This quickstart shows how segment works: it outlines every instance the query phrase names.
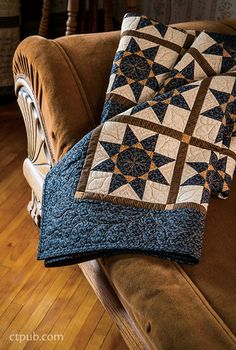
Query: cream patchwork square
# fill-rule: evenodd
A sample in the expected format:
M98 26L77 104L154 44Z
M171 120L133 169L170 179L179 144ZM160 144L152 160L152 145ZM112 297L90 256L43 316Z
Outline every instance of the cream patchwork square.
M176 203L185 203L187 202L200 203L201 201L203 191L203 187L201 186L193 186L189 185L191 186L184 186L179 188L179 190L177 198Z
M163 120L162 125L166 126L170 128L174 128L176 130L183 132L187 123L189 117L190 111L173 105L169 104L165 115Z
M200 139L211 143L215 143L218 134L221 126L221 121L215 120L211 118L206 117L202 115L199 116L199 117L193 133L193 136Z
M170 187L162 184L151 182L153 181L147 181L143 197L143 201L154 203L166 204Z
M177 156L179 148L180 142L180 141L171 137L164 135L160 134L157 141L155 151L160 153L168 157L173 158L175 159Z

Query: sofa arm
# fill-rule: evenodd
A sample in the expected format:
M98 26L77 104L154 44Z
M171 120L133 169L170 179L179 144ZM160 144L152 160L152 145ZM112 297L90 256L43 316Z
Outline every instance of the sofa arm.
M98 123L104 100L105 93L113 58L118 44L119 36L119 32L110 32L108 33L76 35L50 40L37 36L28 37L20 43L14 55L13 62L13 71L17 95L20 90L22 79L28 84L37 102L48 137L48 143L51 145L52 155L55 162L74 144L86 133Z

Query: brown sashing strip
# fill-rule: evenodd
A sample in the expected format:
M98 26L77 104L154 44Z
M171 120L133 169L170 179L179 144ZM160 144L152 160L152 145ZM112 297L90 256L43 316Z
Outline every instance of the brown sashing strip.
M92 133L89 144L85 161L80 177L75 196L76 197L80 196L78 192L84 192L86 188L87 182L89 177L89 173L92 165L99 138L103 125L101 125L94 129Z
M121 197L109 195L100 194L91 192L84 192L83 194L79 193L75 193L75 198L78 198L82 200L86 200L88 199L100 201L104 201L119 205L130 206L138 208L140 208L158 210L174 210L183 208L196 209L201 212L205 214L206 213L206 209L203 205L196 203L192 202L184 203L179 203L171 205L162 204L158 203L154 203L142 201Z
M120 122L144 128L156 132L156 133L171 137L180 141L181 141L184 133L173 129L166 126L142 119L137 118L131 115L132 116L123 115L119 115L110 119L109 122ZM216 145L207 141L202 140L192 136L189 143L190 144L194 146L209 150L211 150L219 153L223 153L230 156L235 159L236 157L235 153L234 152Z
M113 121L126 123L132 125L141 127L146 129L151 130L157 133L160 133L164 135L172 137L178 140L182 140L182 132L177 130L172 129L166 126L149 121L142 119L137 118L131 115L132 116L124 115L117 115L109 120L110 122L114 122Z
M175 203L178 195L181 179L183 171L187 153L188 148L188 144L181 142L178 153L173 173L173 177L171 183L171 185L167 201L170 204ZM185 128L184 133L188 135L192 135L194 129L198 119L204 100L212 78L207 78L203 80L200 86L193 106L187 124Z
M223 76L229 76L236 77L236 71L231 71L233 72L225 73L219 75L217 75L222 77Z
M216 72L214 70L207 61L196 48L191 47L188 51L188 52L198 63L202 69L203 69L207 76L212 76L216 74Z
M106 102L109 98L110 101L116 100L114 101L120 103L123 105L128 108L130 108L136 105L136 103L129 99L121 95L114 93L111 90L111 92L106 94L106 100L105 98Z
M195 137L191 137L190 142L191 145L204 149L205 149L217 152L220 154L224 154L236 160L236 154L232 151L228 149L218 146L207 141L202 140Z
M235 152L232 151L228 149L224 148L222 148L221 153L228 156L232 158L236 161L236 156Z
M192 44L196 37L192 34L189 34L189 32L187 36L184 44L183 47L186 51L187 48L188 50L189 48Z
M138 32L134 30L127 30L122 33L121 37L128 36L139 37L137 38L145 39L172 50L180 54L183 48L180 46L174 43L158 37L156 37L150 34L139 32Z

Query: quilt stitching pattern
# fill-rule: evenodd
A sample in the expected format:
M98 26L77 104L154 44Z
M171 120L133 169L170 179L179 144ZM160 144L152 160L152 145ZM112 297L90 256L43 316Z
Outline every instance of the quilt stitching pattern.
M227 76L228 84L228 91L220 92L220 77L208 78L200 82L181 87L145 103L141 106L132 108L129 115L119 115L106 122L94 131L88 152L87 161L83 170L76 194L76 198L90 198L124 203L139 206L145 203L153 204L154 208L167 209L172 209L181 204L187 207L193 203L201 210L206 209L208 204L212 185L219 156L222 151L222 143L226 129L224 123L224 115L231 102L235 80L233 76ZM169 109L174 107L176 111L170 111L172 129L166 121L169 117ZM186 119L183 124L183 114L186 110ZM207 129L205 134L201 128ZM181 117L181 123L179 119L179 113Z
M159 93L163 93L180 86L208 76L212 76L216 74L223 73L235 68L236 63L235 56L235 50L230 49L228 42L230 36L224 37L223 35L214 33L208 33L202 32L195 41L180 61L169 74L162 87ZM227 148L234 149L234 145L235 141L230 140L234 138L235 118L236 107L235 100L235 87L234 87L231 94L223 91L219 92L211 88L211 92L221 105L221 111L225 114L222 128L228 128L228 136L224 138L223 143ZM212 190L213 192L221 197L226 198L229 194L230 186L235 167L235 163L231 159L224 155L220 155L218 164L216 168L214 183ZM216 114L218 107L216 107L207 112L208 116Z
M160 90L160 94L166 92L174 88L206 77L224 73L236 66L235 51L230 49L227 44L221 40L221 36L219 33L219 39L217 36L210 33L202 32L196 39L192 45L182 58L176 65L173 70L169 73Z
M134 16L128 13L124 18L121 31L121 38L118 49L115 56L112 68L103 111L102 116L103 121L136 104L152 98L159 89L160 84L165 78L167 74L174 65L180 56L191 44L194 38L192 34L162 24L143 16Z

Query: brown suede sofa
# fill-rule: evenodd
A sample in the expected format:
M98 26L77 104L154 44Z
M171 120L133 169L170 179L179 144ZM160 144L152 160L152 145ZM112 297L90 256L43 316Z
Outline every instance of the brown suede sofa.
M91 284L100 300L113 317L130 349L199 350L236 350L236 185L234 182L230 198L225 201L216 198L211 201L208 216L202 259L197 266L188 266L147 256L130 255L116 256L79 264ZM26 125L28 141L28 156L23 165L24 174L32 190L32 198L27 208L38 225L40 221L42 189L45 174L85 133L98 124L103 104L112 62L119 40L119 32L68 36L52 40L36 36L25 39L18 47L14 55L13 66L16 93ZM220 22L191 22L174 25L180 28L230 33L236 34L236 20Z

